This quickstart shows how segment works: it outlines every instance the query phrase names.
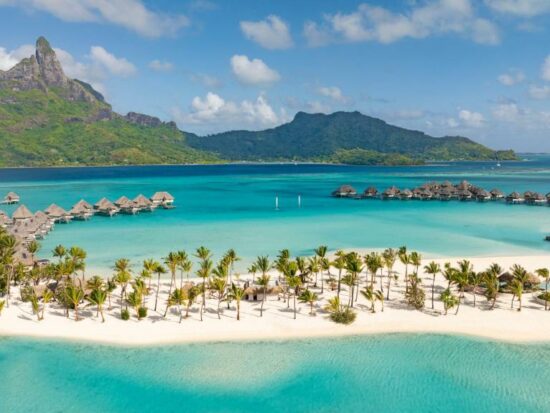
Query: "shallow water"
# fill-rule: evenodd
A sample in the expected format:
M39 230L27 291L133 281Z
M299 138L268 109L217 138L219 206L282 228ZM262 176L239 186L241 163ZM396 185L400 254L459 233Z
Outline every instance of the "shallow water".
M88 253L88 267L90 271L110 269L117 258L128 257L137 266L142 259L149 257L162 258L169 250L184 249L191 251L200 245L208 246L218 255L233 247L243 259L238 266L241 271L257 255L268 254L273 257L280 248L290 248L294 255L310 254L317 245L326 244L331 248L377 248L407 246L431 256L477 256L545 253L550 251L550 243L542 241L550 231L550 207L509 206L503 203L394 201L333 199L328 194L340 184L349 183L361 190L373 184L381 190L389 186L412 187L427 181L448 179L455 182L465 179L489 189L497 186L505 192L532 190L550 192L550 156L538 156L524 162L508 162L497 168L493 162L440 164L418 167L377 167L302 165L149 166L141 167L18 169L0 170L0 195L12 189L20 194L24 203L33 210L46 208L53 201L67 209L82 197L93 203L105 195L112 200L122 195L133 197L142 192L148 196L158 190L165 190L175 195L177 208L136 216L94 217L91 221L60 225L43 242L42 257L50 257L50 250L57 244L82 246ZM275 196L279 197L279 210L275 211ZM13 211L14 207L4 206L4 210ZM303 204L298 208L298 194Z
M449 336L397 334L367 337L277 342L193 344L161 347L127 348L21 339L0 339L0 370L2 374L1 412L164 412L187 411L199 412L280 411L362 412L369 411L400 412L550 412L550 394L547 388L550 378L550 345L519 345Z

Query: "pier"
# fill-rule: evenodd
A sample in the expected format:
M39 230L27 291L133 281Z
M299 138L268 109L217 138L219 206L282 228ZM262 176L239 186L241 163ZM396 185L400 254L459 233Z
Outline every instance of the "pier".
M332 192L332 196L338 198L361 199L402 200L418 200L427 201L431 200L448 201L454 200L465 201L490 202L501 201L511 204L522 204L542 206L550 206L550 192L545 195L539 192L527 191L523 193L513 192L507 195L497 188L495 188L489 191L465 181L455 184L448 181L440 182L429 182L412 189L406 188L402 189L392 186L380 192L373 186L368 187L363 193L358 193L356 189L350 185L342 185Z

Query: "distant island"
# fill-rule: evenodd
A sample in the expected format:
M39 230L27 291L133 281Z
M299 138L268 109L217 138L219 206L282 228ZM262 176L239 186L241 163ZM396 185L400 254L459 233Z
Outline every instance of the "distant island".
M36 54L24 59L7 71L0 71L0 167L39 166L116 165L203 163L217 163L241 161L260 162L284 161L293 162L319 162L366 165L413 165L432 160L446 161L459 160L518 160L513 150L495 151L465 137L451 136L436 138L419 131L414 131L390 125L382 120L364 115L358 112L337 112L329 115L298 113L292 121L278 127L261 131L231 131L203 137L179 130L174 122L164 122L155 117L133 112L123 115L114 112L102 95L85 82L66 77L53 49L43 36L36 41Z

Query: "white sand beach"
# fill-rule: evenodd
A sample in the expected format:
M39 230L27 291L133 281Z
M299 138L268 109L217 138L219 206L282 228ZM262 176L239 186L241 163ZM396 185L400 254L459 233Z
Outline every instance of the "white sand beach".
M64 310L54 302L46 307L44 320L38 321L32 311L30 303L20 301L17 289L13 289L9 308L5 308L0 317L0 336L20 336L87 341L120 345L146 345L214 341L251 340L270 340L389 333L434 333L467 335L514 342L550 341L550 311L544 312L544 306L530 293L524 293L522 312L510 308L511 294L499 294L495 310L490 310L486 299L482 295L477 295L477 307L473 308L473 295L468 292L457 316L454 308L445 317L439 294L447 285L441 274L436 277L436 294L435 309L431 309L431 277L423 274L423 283L426 293L425 310L418 311L407 306L404 300L403 266L397 262L395 269L400 273L399 280L392 287L389 301L384 302L384 311L380 312L380 303L376 304L376 313L372 314L367 307L369 303L360 295L355 307L358 313L356 321L350 325L340 325L331 321L323 308L329 298L335 295L326 286L322 299L315 304L316 316L309 315L309 305L298 303L298 313L295 321L291 299L290 309L281 297L270 296L265 304L263 317L260 317L260 302L241 302L241 321L236 321L235 302L228 310L226 302L222 304L223 312L219 321L216 313L217 303L216 299L209 299L203 322L199 320L199 305L195 304L190 312L190 316L179 323L179 315L175 307L163 318L169 281L163 280L159 301L159 312L153 312L154 293L147 298L149 317L138 321L133 312L130 321L124 321L119 318L118 291L113 294L113 308L105 311L106 323L96 316L95 307L83 307L81 313L82 319L76 323L72 310L69 319L65 317ZM496 261L505 269L516 263L522 265L529 271L550 266L550 256L524 256L520 257L497 257L469 258L477 272L483 270ZM448 261L456 263L456 258L434 260L441 264ZM347 291L343 290L342 298L347 299ZM242 281L250 276L241 276ZM272 280L276 278L273 272Z

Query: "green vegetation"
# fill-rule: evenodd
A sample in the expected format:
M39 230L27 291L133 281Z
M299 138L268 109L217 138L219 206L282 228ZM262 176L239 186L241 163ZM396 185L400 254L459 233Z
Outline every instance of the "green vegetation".
M415 164L427 160L512 160L517 159L513 151L495 151L464 137L451 137L435 138L418 131L414 131L390 125L381 120L364 115L358 112L337 112L329 115L319 114L308 114L299 112L291 122L272 129L257 132L245 131L232 131L204 137L188 135L188 143L195 148L216 153L224 159L258 161L274 160L301 161L319 161L361 164Z
M169 124L163 124L159 126L141 126L130 122L124 118L110 111L110 107L103 102L67 101L53 88L47 93L36 89L25 91L0 90L0 166L46 166L159 164L195 163L216 162L220 160L216 156L188 147L185 134Z

